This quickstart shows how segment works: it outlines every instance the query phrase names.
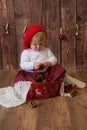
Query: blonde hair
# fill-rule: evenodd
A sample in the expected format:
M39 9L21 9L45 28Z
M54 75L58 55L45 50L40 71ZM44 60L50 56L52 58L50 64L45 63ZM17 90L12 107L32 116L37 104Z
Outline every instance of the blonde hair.
M36 40L36 39L40 42L45 42L46 40L46 34L42 31L38 31L40 32L35 33L31 40Z

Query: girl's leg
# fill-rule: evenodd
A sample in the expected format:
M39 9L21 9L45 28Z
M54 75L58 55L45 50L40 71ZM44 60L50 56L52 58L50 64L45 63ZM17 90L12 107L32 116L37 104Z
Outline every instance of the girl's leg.
M32 77L32 73L27 72L23 70L19 70L21 71L17 71L19 72L17 73L15 78L14 81L14 82L23 81L27 81L36 82L33 76Z
M59 80L62 75L65 74L66 71L65 70L63 67L57 64L56 66L51 67L46 71L45 75L45 79L49 82L51 82Z

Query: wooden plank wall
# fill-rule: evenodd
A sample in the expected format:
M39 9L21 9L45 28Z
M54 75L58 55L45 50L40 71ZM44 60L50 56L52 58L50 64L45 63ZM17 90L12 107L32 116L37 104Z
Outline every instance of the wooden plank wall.
M86 38L87 32L87 23L86 25L87 19L87 0L81 1L83 0L32 0L28 0L24 1L18 0L0 0L0 69L18 69L19 67L20 56L23 49L23 30L25 26L29 27L30 25L35 24L39 24L43 26L47 29L48 36L47 45L54 53L58 60L59 61L57 62L66 68L76 67L74 68L81 67L87 67L87 36ZM60 27L64 28L63 29L64 40L60 40L59 38L60 32ZM5 28L6 23L9 23L9 30L10 34L8 35L7 36ZM79 28L79 34L76 38L75 32L76 34L76 24L78 24Z
M15 22L14 9L14 5L13 1L8 0L6 1L7 0L2 0L0 3L1 6L0 9L1 7L0 12L0 23L4 25L3 28L1 25L0 27L1 31L0 29L0 36L1 34L0 39L1 37L0 42L1 49L0 49L2 53L1 54L1 60L2 58L0 65L1 63L0 67L1 65L3 69L10 69L17 68L17 54L16 50L17 52L16 42L15 35L16 37L15 30L14 28L11 28L11 31L9 28L9 33L10 31L11 35L9 34L8 36L5 32L5 24L8 23L10 24L8 25L15 26Z
M65 38L66 36L65 40L63 40L61 44L62 52L62 57L61 55L62 61L62 65L68 68L69 67L76 67L76 51L75 53L76 45L76 40L75 36L74 32L75 34L74 30L70 30L74 28L75 28L76 24L76 0L61 0L61 26L64 30Z
M77 0L77 6L78 4L77 9L77 22L79 26L80 24L80 31L79 36L77 40L77 49L76 47L77 51L77 66L81 67L82 66L86 66L87 68L87 7L86 9L87 5L87 1L86 0L82 1L83 0Z

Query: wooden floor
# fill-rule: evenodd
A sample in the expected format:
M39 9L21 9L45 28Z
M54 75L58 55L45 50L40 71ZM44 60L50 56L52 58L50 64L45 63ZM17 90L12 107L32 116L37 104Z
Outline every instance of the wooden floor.
M2 106L0 106L0 130L87 130L87 86L86 88L78 90L78 92L76 96L71 98L67 97L59 97L59 96L54 98L42 100L38 101L39 104L37 108L30 108L30 104L29 102L15 108L12 108L8 109ZM2 87L6 87L13 84L13 82L12 82L16 73L16 71L0 71L0 88ZM73 70L68 70L69 75L73 76L74 77L87 83L87 69L71 69Z

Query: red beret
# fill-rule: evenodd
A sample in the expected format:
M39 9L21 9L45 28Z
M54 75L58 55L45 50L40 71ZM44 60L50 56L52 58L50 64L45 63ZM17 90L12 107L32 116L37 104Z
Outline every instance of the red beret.
M40 31L41 31L45 32L46 36L47 39L47 35L46 31L42 26L38 25L33 25L29 28L28 28L24 37L24 49L30 48L29 47L30 41L34 34Z

